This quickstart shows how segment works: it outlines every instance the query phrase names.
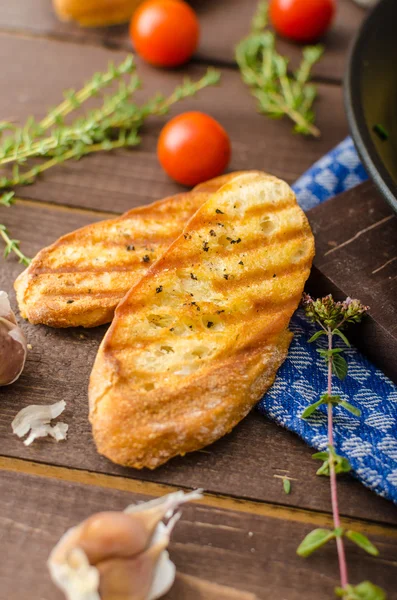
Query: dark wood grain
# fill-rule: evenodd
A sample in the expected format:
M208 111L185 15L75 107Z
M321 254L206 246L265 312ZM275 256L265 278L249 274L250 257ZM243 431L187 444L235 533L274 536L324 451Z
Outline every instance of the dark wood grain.
M341 89L337 86L319 85L318 124L323 134L320 140L308 139L292 133L290 123L271 120L256 113L255 103L235 70L223 69L221 86L204 90L196 97L175 106L171 114L193 109L207 112L218 119L230 134L233 150L230 170L261 169L292 182L320 157L347 135L347 125L343 109ZM77 162L69 162L47 172L41 181L19 190L20 196L69 205L121 212L134 206L152 201L182 190L180 186L170 181L159 165L156 156L156 146L158 134L165 119L152 119L142 132L143 142L137 149L110 153L100 153ZM122 61L124 53L111 53L103 49L44 40L27 40L0 34L0 58L7 87L7 94L0 94L0 118L26 119L31 113L41 118L48 107L59 103L64 89L79 86L97 70L105 68L109 60ZM184 73L198 79L205 70L201 67L192 65L183 71L163 72L139 63L139 73L143 76L144 88L138 95L141 99L160 91L169 92L180 83ZM8 56L19 56L17 61L8 60Z
M397 294L397 218L372 183L366 183L310 211L309 217L316 239L316 253L315 265L331 285L335 287L341 296L359 297L364 303L370 306L370 318L366 319L355 341L377 365L397 383L397 307L395 299Z
M60 23L51 9L49 0L14 0L10 2L4 2L0 12L0 29L17 32L27 32L31 34L42 35L75 42L129 50L131 46L127 25L98 29L82 29L74 23ZM234 49L239 40L248 33L251 20L257 5L257 0L192 0L192 4L199 16L201 27L201 42L195 58L200 61L234 65ZM314 75L319 78L340 82L344 72L348 47L354 34L366 13L351 0L339 0L337 16L332 29L323 41L326 47L325 56L315 68ZM291 57L291 66L295 67L300 59L300 47L284 40L279 40L278 47L280 52Z
M211 492L236 498L216 497L185 508L170 550L180 573L168 600L290 600L330 598L337 580L336 554L332 544L309 560L299 559L294 552L299 541L314 526L330 526L329 481L316 477L310 449L299 439L254 412L228 436L205 450L174 460L155 472L119 468L96 453L87 418L87 381L104 329L59 331L22 324L31 347L25 371L16 385L0 389L0 450L1 458L0 483L0 600L61 600L62 595L51 585L45 564L49 551L66 529L98 510L119 508L146 497L133 493L142 489L156 493L160 486L204 487ZM318 123L324 136L315 142L292 134L289 122L274 122L256 114L254 101L242 83L234 64L233 47L248 29L257 0L192 0L202 26L201 46L192 64L180 71L163 72L138 63L144 82L141 100L157 91L170 92L186 73L195 78L204 74L204 62L224 65L221 87L205 90L199 96L176 107L172 114L195 108L216 116L229 132L233 143L232 169L258 168L269 171L291 182L347 134L340 85L348 46L365 13L350 0L339 0L337 20L326 40L327 52L314 71L316 79L333 84L319 84ZM121 61L130 47L126 26L86 31L73 24L60 23L52 13L50 0L15 0L3 3L0 12L0 51L3 91L0 95L0 118L22 120L31 114L41 118L47 107L58 103L64 89L78 86L96 70L103 70L109 60ZM104 216L104 212L117 213L181 190L160 170L155 153L157 136L164 120L154 119L145 128L142 145L134 151L98 155L54 169L33 186L18 191L20 196L36 202L21 202L11 209L0 208L0 218L22 242L25 253L32 255L60 235ZM396 321L394 297L396 276L395 220L369 185L314 210L311 215L318 242L317 266L311 283L342 294L356 294L376 308L365 326L366 351L383 359L387 369L394 368ZM376 560L349 544L348 557L351 582L370 579L387 589L389 600L396 599L395 572L397 547L395 506L371 493L349 476L339 481L341 514L362 519L354 524L361 531L367 531L382 553ZM50 403L63 399L68 403L63 417L70 425L69 439L61 444L41 439L28 449L11 432L11 420L20 409L32 403ZM13 257L0 266L0 288L12 292L12 282L22 268ZM291 56L291 66L296 66L300 48L280 39L279 50ZM286 496L276 475L287 472L294 479L291 494ZM81 485L80 481L100 483L101 487Z
M259 599L268 600L279 598L315 600L332 597L333 588L337 583L338 574L335 547L331 544L309 559L300 559L295 553L297 544L311 528L311 524L295 523L193 504L184 506L182 518L175 529L170 547L170 554L182 576L166 597L170 600L194 599L200 585L197 579L184 580L183 573L198 578L207 593L195 597L208 600L225 598L245 600L254 600L250 594ZM32 600L61 600L62 596L51 583L46 566L48 554L65 530L96 512L103 510L122 510L126 505L148 498L125 492L75 484L25 475L2 472L0 480L0 521L2 529L2 559L0 563L0 587L2 600L19 600L28 597ZM378 535L370 534L380 551L382 558L374 559L349 543L348 558L351 581L357 582L369 578L387 589L389 600L397 599L395 584L395 562L397 551L396 531L390 530ZM210 592L211 586L207 581L229 588L229 593L222 587L217 596ZM233 590L240 590L246 594L234 594Z
M319 510L330 510L328 480L316 477L310 449L294 435L280 428L254 412L229 435L212 446L201 451L175 460L155 471L139 471L118 467L96 453L87 418L87 386L90 369L105 328L90 330L57 330L23 324L27 337L33 348L29 354L26 369L20 380L9 388L0 388L0 448L3 455L140 479L193 487L202 487L214 492ZM21 204L9 209L0 209L0 222L4 219L14 234L24 241L23 250L32 256L36 251L59 235L93 220L90 214L56 208L45 208ZM32 403L55 402L62 399L68 403L65 418L71 427L67 443L55 444L47 440L38 441L27 449L11 432L10 424L17 411ZM351 478L341 479L340 492L342 514L397 524L397 514L393 505L377 497ZM2 264L0 275L0 288L11 292L13 279L22 268L13 258ZM292 495L283 494L281 481L273 476L281 473L284 468L295 478Z

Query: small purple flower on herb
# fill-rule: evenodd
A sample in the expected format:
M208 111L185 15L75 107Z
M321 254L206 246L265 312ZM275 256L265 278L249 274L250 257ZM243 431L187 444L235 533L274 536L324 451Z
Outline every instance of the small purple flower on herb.
M365 313L369 310L369 307L362 304L359 300L348 298L342 302L334 300L331 294L322 298L314 299L308 294L303 293L302 305L306 315L309 320L319 323L332 330L336 328L339 329L349 323L355 323L360 322Z

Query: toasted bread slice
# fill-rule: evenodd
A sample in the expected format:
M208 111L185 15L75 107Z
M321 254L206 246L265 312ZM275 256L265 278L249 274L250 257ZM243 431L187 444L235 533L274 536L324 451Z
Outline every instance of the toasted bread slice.
M149 205L131 210L120 217L92 224L64 236L50 246L40 251L29 266L16 280L15 287L21 315L34 324L43 324L60 328L77 326L94 327L111 321L117 304L130 289L178 236L188 220L211 193L233 178L236 174L231 173L199 185L195 190L164 199Z
M127 292L162 254L180 233L187 221L208 197L206 192L191 192L170 197L147 206L133 209L120 217L92 224L64 236L50 246L40 251L29 266L16 280L15 287L21 315L34 324L43 324L58 328L79 326L94 327L111 321L116 306Z
M174 456L198 449L214 441L232 429L248 412L273 382L277 370L286 356L291 336L287 329L290 318L298 304L310 269L314 253L314 240L307 220L288 185L274 177L251 173L233 178L202 205L186 226L182 234L129 292L117 308L113 322L101 345L92 371L89 390L90 418L98 451L116 463L139 468L155 468Z

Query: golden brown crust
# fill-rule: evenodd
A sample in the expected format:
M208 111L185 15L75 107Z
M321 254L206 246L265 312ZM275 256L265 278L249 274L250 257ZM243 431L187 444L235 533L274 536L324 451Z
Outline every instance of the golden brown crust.
M99 356L90 382L90 420L93 426L93 434L98 451L114 462L128 467L154 469L173 457L205 447L231 431L248 413L273 383L277 370L286 358L292 334L284 329L279 336L271 338L268 345L240 353L205 369L199 376L192 377L179 387L167 386L146 393L144 398L132 397L127 382L118 382L103 395L104 385L103 373L107 373L108 383L113 379L103 355Z
M115 318L102 343L91 375L89 392L91 424L98 451L117 463L138 468L155 468L174 456L198 449L214 441L232 429L247 413L273 382L277 369L286 357L291 335L287 330L290 317L297 306L314 257L314 242L310 227L289 186L276 178L256 173L248 173L232 179L202 205L186 226L182 234L129 292L117 308Z
M147 206L134 209L117 218L92 224L61 237L55 243L39 252L30 265L17 279L14 285L21 314L33 324L43 324L58 328L79 326L94 327L111 321L117 304L127 292L159 257L179 234L186 222L208 196L202 193L186 193L170 197Z
M15 287L21 315L32 323L61 328L78 326L94 327L111 321L117 305L127 292L162 254L180 233L188 220L207 198L209 194L234 177L233 173L202 184L192 191L166 198L146 206L132 209L120 217L92 224L64 236L48 247L40 251L29 266L16 280Z

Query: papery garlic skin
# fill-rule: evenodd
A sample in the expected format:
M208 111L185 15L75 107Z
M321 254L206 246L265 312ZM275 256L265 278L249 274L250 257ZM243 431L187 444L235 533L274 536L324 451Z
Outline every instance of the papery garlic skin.
M165 595L174 583L176 569L169 557L167 550L171 533L180 516L180 512L176 512L182 504L202 497L202 491L198 490L185 494L182 490L142 504L128 506L123 513L98 513L70 530L61 538L49 557L48 564L52 580L65 593L67 600L112 600L116 597L125 600L155 600ZM127 519L126 526L132 537L135 529L137 535L136 539L128 539L120 528L123 524L123 516ZM169 519L166 525L162 522L163 518ZM97 563L93 566L88 557ZM113 534L118 536L118 540L112 538ZM111 525L114 518L114 529Z
M67 423L59 422L53 426L49 423L54 419L58 417L65 409L66 405L65 401L60 401L51 405L30 405L21 410L15 417L11 425L14 434L21 438L30 432L29 436L25 439L24 444L28 447L36 438L50 436L58 442L66 439L67 435L68 427Z
M166 549L168 545L171 533L177 521L178 521L182 513L176 513L173 518L172 517L166 526L164 523L160 522L151 541L151 545L153 546L166 543L157 562L147 600L157 600L166 594L171 588L175 580L176 572L175 564L172 562Z
M69 554L66 560L61 565L51 560L51 555L48 564L52 581L65 593L67 600L101 600L98 592L99 586L99 574L98 570L90 565L84 552L78 548L74 548ZM64 541L69 537L73 535L75 528L72 528L61 538L60 542Z
M25 337L22 331L18 325L14 314L11 308L8 296L5 291L0 291L0 386L10 385L18 379L24 369L27 353L27 345Z

